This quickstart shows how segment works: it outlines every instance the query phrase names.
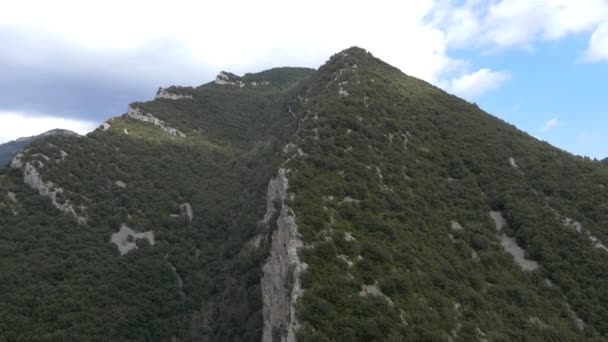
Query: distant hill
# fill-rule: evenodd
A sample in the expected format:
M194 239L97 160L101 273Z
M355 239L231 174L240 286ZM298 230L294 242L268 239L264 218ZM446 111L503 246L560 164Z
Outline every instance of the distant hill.
M38 135L29 137L18 138L19 139L5 143L0 145L0 168L6 166L16 154L20 152L33 142L42 138L52 136L78 136L78 134L74 132L68 130L60 129L54 129Z
M607 163L608 163L608 158L606 158L602 160L602 162Z

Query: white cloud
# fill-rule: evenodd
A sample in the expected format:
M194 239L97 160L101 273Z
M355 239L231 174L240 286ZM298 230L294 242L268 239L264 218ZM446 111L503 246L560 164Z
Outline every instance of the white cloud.
M133 79L140 79L150 74L165 75L162 79L206 82L210 74L224 69L239 73L250 72L281 65L318 67L333 53L354 45L366 48L380 58L409 74L456 91L462 96L476 96L501 84L508 76L506 72L492 71L482 65L470 68L467 61L451 57L449 48L480 47L490 50L532 46L536 41L559 39L569 34L591 31L608 16L608 2L604 0L465 0L378 1L373 4L363 0L309 1L304 5L280 0L247 1L241 0L206 2L194 0L137 0L125 1L21 0L5 2L0 13L0 30L48 35L64 44L60 50L74 49L74 53L67 53L68 61L49 61L47 57L58 49L44 39L38 44L3 52L0 59L10 59L30 69L58 65L52 71L63 74L60 64L69 64L70 69L99 71L105 75L126 74Z
M453 80L449 86L448 89L458 95L468 99L472 99L487 91L497 88L504 82L510 78L510 74L506 72L494 71L484 68L471 73L467 74Z
M98 124L89 121L81 120L68 119L60 117L48 116L28 115L23 113L13 112L0 112L0 143L10 141L22 137L37 135L52 129L58 128L70 130L80 134L85 134L96 128Z
M45 33L65 42L66 47L80 49L76 56L137 56L136 51L152 46L157 42L169 42L170 46L160 52L171 57L152 59L148 57L129 65L124 58L104 58L119 63L99 63L93 66L81 65L82 59L75 59L69 68L111 70L103 74L129 73L139 78L143 73L160 73L154 70L155 66L168 72L191 70L197 75L203 74L202 70L227 70L239 73L249 72L284 65L318 67L332 54L354 45L362 47L408 74L436 84L449 83L450 79L464 74L466 62L448 56L446 33L427 20L436 8L436 0L404 1L380 1L373 4L359 0L349 1L341 0L335 1L311 0L303 7L280 0L202 2L194 0L180 0L169 3L157 0L86 2L59 0L53 2L32 0L7 2L0 13L0 28L9 28L24 32ZM44 43L40 47L8 51L5 55L33 67L47 63Z
M558 118L553 118L545 122L545 123L541 129L541 132L546 132L556 127L561 124L561 123Z
M129 1L115 0L82 2L66 0L49 1L24 0L4 3L0 16L0 26L53 34L91 53L107 53L111 51L122 53L141 48L156 41L172 41L182 49L182 55L211 68L226 68L238 72L248 72L255 68L264 68L280 65L320 66L331 54L354 45L364 47L379 57L409 73L429 81L435 81L450 59L446 54L444 35L441 31L425 23L424 19L433 8L433 0L424 0L413 2L399 2L387 1L372 5L364 1L332 1L312 0L301 6L279 0L251 1L226 1L204 2L193 0L162 1L156 0L137 0ZM39 58L34 55L21 55L26 59Z
M433 17L435 26L442 28L446 32L448 45L454 47L482 47L491 51L509 48L531 48L535 42L561 39L568 35L590 31L601 22L608 18L608 2L604 0L507 0L489 1L469 0L461 4L454 5L454 1L445 0L439 2Z
M590 39L588 47L582 59L586 62L593 62L608 61L608 21L598 26L598 27L592 35Z

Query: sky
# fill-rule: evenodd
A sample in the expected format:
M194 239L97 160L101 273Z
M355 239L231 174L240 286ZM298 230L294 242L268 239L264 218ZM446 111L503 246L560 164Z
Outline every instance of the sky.
M151 100L159 86L205 84L223 70L241 74L282 66L319 67L333 54L352 46L362 47L408 74L425 80L478 105L483 109L538 138L575 154L598 158L608 157L608 50L608 0L516 0L318 1L264 0L260 1L132 0L79 1L69 0L21 0L2 3L0 21L0 143L55 128L64 128L85 134L109 118L123 114L130 102Z

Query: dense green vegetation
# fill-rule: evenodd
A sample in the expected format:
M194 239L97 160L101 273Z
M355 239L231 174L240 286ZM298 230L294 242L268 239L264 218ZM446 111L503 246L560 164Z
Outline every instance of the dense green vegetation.
M22 160L38 168L43 179L63 188L56 201L73 204L77 213L87 217L84 225L53 207L50 200L24 184L22 169L0 170L0 341L167 341L175 337L183 341L259 341L262 329L261 265L268 255L269 239L263 239L259 250L250 243L256 234L269 232L257 223L264 217L266 186L280 166L288 169L290 200L304 245L299 254L308 267L301 277L304 292L297 304L300 341L475 341L554 341L605 340L608 336L608 251L594 247L590 237L608 244L608 165L571 155L533 138L468 103L422 81L407 76L361 49L353 48L335 55L321 69L280 68L242 76L228 75L237 85L206 84L197 88L171 87L168 92L193 96L189 99L164 99L132 104L186 134L186 138L169 135L157 126L125 116L108 120L109 129L98 129L84 138L53 137L35 142ZM527 258L539 262L539 270L523 271L502 247L489 212L502 211L509 226L503 231L526 250ZM138 248L122 256L109 238L125 223L137 232L154 231L155 245L138 238ZM567 217L582 223L581 232L563 222ZM288 142L296 145L303 153L282 151ZM191 223L181 205L191 204L193 216Z
M304 325L299 338L304 341L343 340L476 340L570 340L608 335L608 267L606 251L592 247L588 238L562 225L551 208L577 220L602 241L608 241L608 197L604 187L608 182L608 169L595 162L570 155L538 141L465 102L423 82L404 75L361 50L354 49L333 57L313 78L307 90L308 104L297 108L303 121L294 140L307 156L291 161L288 167L293 170L291 178L299 227L309 248L304 251L304 261L310 265L303 279L305 291L298 309ZM527 249L528 257L541 262L540 270L523 273L499 244L489 211L502 210L510 226L508 233ZM377 285L393 304L377 296L360 296L363 285ZM569 306L587 323L583 332L578 329ZM451 220L460 223L465 229L451 229ZM514 158L519 168L511 166L508 158ZM339 88L347 91L349 96L339 96Z
M125 116L108 121L110 128L106 131L99 129L83 138L54 137L33 143L24 160L37 165L37 161L45 165L39 169L45 182L50 180L65 190L61 197L85 208L87 223L79 226L73 218L52 207L49 200L23 184L21 169L6 169L0 176L0 262L0 341L135 341L170 340L174 335L182 340L257 341L261 333L260 263L265 259L265 249L251 253L245 243L258 231L257 222L264 216L266 186L278 167L282 148L296 121L288 112L288 103L295 81L309 75L311 70L295 69L288 80L280 77L274 87L238 90L210 84L197 88L193 99L173 100L162 99L134 105L144 108L171 125L189 133L185 138L170 136L152 124L134 120ZM124 222L137 232L154 231L154 247L144 240L137 240L139 248L121 256L110 238ZM182 203L189 203L194 211L191 224L179 208ZM169 264L174 266L183 284L182 290ZM16 203L7 198L9 191L15 194ZM61 161L60 149L68 154Z

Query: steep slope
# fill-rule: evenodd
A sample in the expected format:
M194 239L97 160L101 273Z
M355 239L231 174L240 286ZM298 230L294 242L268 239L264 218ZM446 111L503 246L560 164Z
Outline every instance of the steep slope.
M284 165L294 200L291 204L302 239L300 253L307 267L300 277L303 290L297 308L301 340L524 340L576 340L586 336L608 336L607 318L608 230L607 167L570 155L532 138L475 107L428 84L405 75L356 47L336 55L313 76L303 96L307 100L295 109L301 123L292 141L302 152Z
M67 136L77 136L78 134L74 132L67 130L59 129L55 129L43 133L39 135L35 136L20 138L19 139L2 144L0 144L0 167L4 167L13 159L16 154L20 152L24 149L30 144L34 141L40 139L50 136L56 135Z
M10 341L63 340L299 341L442 340L604 340L608 335L608 224L608 166L573 156L531 137L462 100L403 73L356 47L337 54L318 70L281 68L241 77L222 71L214 82L196 88L178 87L160 88L154 101L130 104L126 115L109 120L87 137L53 137L35 142L12 162L12 168L0 171L0 335Z

